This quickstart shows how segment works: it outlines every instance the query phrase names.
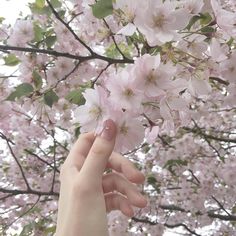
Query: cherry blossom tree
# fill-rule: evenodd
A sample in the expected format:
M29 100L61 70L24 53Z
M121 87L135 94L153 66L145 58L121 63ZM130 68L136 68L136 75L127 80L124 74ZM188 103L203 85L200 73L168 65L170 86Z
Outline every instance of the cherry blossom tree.
M4 18L0 18L0 57L1 65L12 67L12 74L0 74L0 158L0 229L1 235L11 235L10 229L20 229L20 235L53 235L55 231L59 183L60 166L64 161L72 144L80 133L92 130L99 133L105 119L110 118L117 122L118 132L115 149L134 162L146 176L146 181L141 190L146 194L149 202L145 209L137 210L133 219L128 219L116 212L109 213L109 235L167 235L166 232L180 232L184 235L231 236L236 235L236 70L236 4L234 0L46 0L36 0L28 4L32 14L17 19L14 25L6 25Z

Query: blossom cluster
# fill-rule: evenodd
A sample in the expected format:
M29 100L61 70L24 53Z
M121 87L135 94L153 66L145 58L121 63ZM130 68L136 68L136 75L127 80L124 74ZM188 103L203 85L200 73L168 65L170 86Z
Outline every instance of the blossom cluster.
M0 62L14 69L10 74L0 74L0 179L0 197L1 205L0 234L3 226L17 228L18 224L25 226L22 233L29 232L35 235L43 235L55 231L56 202L59 192L59 168L68 154L70 146L80 133L93 130L97 133L101 132L105 119L113 119L118 127L118 132L115 149L134 161L147 177L143 189L149 197L149 206L142 211L137 211L134 220L128 220L115 212L110 215L109 220L110 235L164 235L170 228L193 235L233 235L235 224L235 195L236 91L236 5L234 0L118 0L114 1L102 0L44 0L36 0L29 5L32 14L17 20L13 26L8 26L0 16Z

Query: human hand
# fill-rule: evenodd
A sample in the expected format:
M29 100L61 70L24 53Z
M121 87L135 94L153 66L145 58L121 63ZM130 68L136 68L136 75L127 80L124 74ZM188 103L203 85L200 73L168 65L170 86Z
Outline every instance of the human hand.
M145 207L147 203L146 199L140 194L135 184L141 183L145 180L143 174L135 168L131 162L119 154L113 151L115 143L116 131L116 126L112 120L105 121L105 126L101 136L95 137L93 132L82 134L72 148L65 162L62 166L60 176L61 183L58 214L56 236L104 236L108 235L108 230L106 213L115 210L119 210L128 217L132 217L134 213L131 206L141 207ZM112 172L104 174L106 168L112 169Z

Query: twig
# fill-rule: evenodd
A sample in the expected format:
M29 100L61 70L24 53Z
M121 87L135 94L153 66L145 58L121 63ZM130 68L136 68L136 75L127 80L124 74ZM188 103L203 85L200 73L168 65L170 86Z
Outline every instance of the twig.
M60 16L57 11L56 11L52 5L49 0L46 0L46 1L56 18L69 30L76 40L80 42L80 44L81 44L89 51L91 55L94 55L94 53L92 49L84 42L80 39L74 31L69 25L69 24L64 21Z
M50 164L50 163L43 159L39 156L31 151L27 149L24 149L24 151L33 156L40 160L42 162L49 166L58 173L60 173L60 170L59 172L58 168L55 167Z
M7 189L0 187L0 192L4 193L8 193L16 195L28 194L30 195L47 196L57 196L58 198L59 194L58 192L50 192L52 191L47 192L39 191L31 189L26 190L14 189Z
M31 188L26 177L24 173L24 171L19 161L15 155L11 146L9 140L4 134L0 132L0 137L2 137L6 142L12 156L16 162L21 172L21 174L23 178L28 190L31 190Z

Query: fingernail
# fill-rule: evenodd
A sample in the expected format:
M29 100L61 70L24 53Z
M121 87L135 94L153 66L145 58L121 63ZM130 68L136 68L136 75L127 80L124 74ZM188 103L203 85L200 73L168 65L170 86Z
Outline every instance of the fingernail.
M116 131L116 127L114 123L111 119L109 119L105 121L103 125L103 130L101 136L103 138L109 141L113 139L115 137Z

